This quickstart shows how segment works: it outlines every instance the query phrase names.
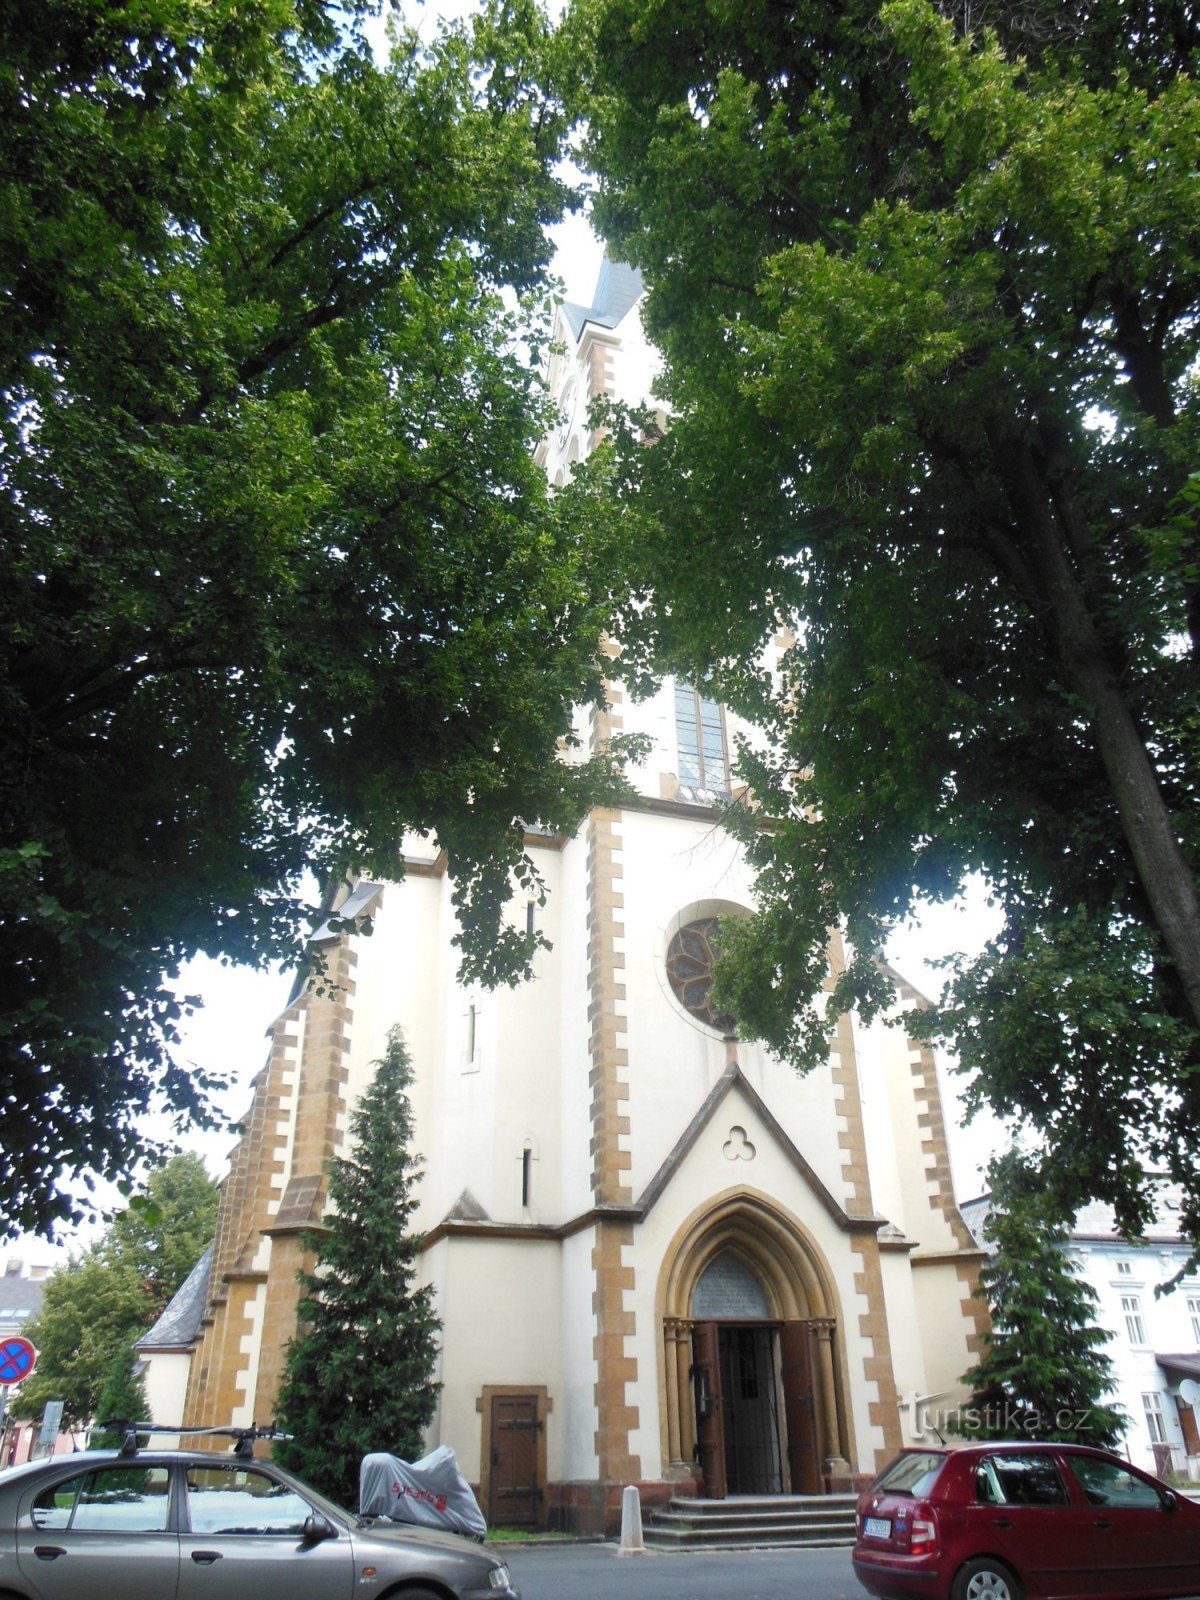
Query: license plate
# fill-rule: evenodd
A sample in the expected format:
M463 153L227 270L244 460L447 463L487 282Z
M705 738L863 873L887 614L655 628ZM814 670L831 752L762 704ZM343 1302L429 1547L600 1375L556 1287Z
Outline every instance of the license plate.
M864 1532L866 1536L887 1539L891 1537L892 1524L890 1520L874 1517L867 1517L864 1524Z

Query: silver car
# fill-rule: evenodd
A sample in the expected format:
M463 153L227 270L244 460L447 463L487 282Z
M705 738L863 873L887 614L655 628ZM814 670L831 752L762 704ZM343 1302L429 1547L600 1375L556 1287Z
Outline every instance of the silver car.
M91 1451L0 1471L0 1596L34 1600L339 1600L373 1597L410 1600L519 1600L506 1565L471 1540L440 1531L361 1520L270 1462L192 1451Z

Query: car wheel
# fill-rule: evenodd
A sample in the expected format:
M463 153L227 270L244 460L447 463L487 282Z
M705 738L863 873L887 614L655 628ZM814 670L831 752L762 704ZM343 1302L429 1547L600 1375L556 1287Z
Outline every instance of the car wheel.
M965 1563L955 1576L951 1591L951 1600L1024 1600L1023 1586L1012 1571L1002 1563L987 1557L977 1557Z

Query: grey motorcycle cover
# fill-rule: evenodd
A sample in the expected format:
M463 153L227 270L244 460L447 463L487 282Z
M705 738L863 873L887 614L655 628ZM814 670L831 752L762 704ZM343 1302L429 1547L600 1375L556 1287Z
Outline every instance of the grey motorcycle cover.
M394 1521L434 1527L482 1539L488 1528L470 1487L460 1471L453 1450L442 1445L412 1464L386 1453L371 1453L363 1459L360 1471L360 1514L366 1517L385 1517Z

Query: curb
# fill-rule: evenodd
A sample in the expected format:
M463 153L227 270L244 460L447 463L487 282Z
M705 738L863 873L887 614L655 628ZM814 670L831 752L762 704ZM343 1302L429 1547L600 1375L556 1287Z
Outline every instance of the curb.
M563 1547L582 1545L598 1545L616 1542L601 1535L558 1535L551 1537L533 1537L517 1540L485 1541L485 1548L497 1555L507 1551L536 1548Z

